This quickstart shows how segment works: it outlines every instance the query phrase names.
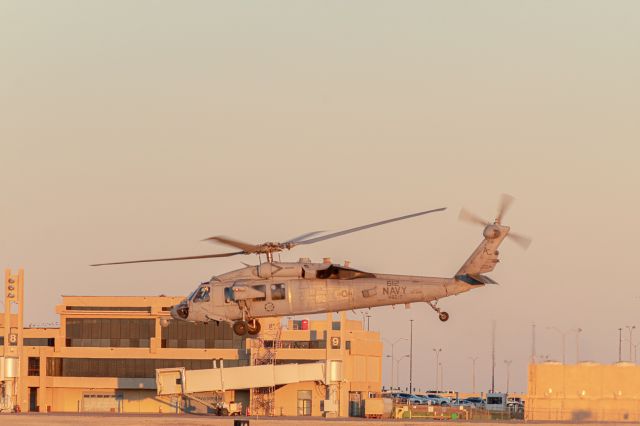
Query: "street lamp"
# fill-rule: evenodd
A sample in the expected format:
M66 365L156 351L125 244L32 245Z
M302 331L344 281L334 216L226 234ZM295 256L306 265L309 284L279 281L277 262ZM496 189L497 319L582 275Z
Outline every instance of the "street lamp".
M510 366L512 362L512 360L504 360L504 362L506 365L507 370L506 387L506 391L507 395L509 393L510 377Z
M476 357L470 357L468 358L472 360L472 391L474 395L476 391L475 373L476 361L478 359L477 355Z
M565 364L566 362L566 350L565 352L566 347L565 342L566 344L566 335L572 332L580 333L583 330L579 328L577 329L570 329L565 331L561 331L559 328L555 327L547 327L548 330L553 330L560 334L562 338L562 363ZM577 359L580 355L577 353ZM577 352L579 350L577 347ZM575 361L578 362L578 359Z
M394 376L394 371L395 351L395 345L399 342L403 340L408 340L405 338L400 338L396 339L393 343L385 338L382 339L387 342L391 345L391 362L392 360L391 373L392 377L391 378L391 388L393 389L395 383Z
M398 359L397 361L396 359L396 377L398 378L398 382L400 381L399 378L400 377L399 372L399 366L401 361L406 358L409 358L410 356L411 355L407 354ZM410 391L409 393L411 393Z
M629 360L631 363L632 359L632 345L633 345L632 341L632 337L633 331L636 327L635 325L630 326L628 325L624 327L627 328L629 332Z
M439 390L438 383L438 375L439 359L439 355L442 350L441 348L435 349L437 348L433 348L433 352L434 351L436 356L435 373L435 387L434 391L438 392L437 391Z
M580 356L579 337L580 334L583 330L581 328L577 328L576 331L576 364L580 362Z
M412 373L413 359L413 319L410 319L410 353L409 360L410 364L409 369L409 393L413 393Z

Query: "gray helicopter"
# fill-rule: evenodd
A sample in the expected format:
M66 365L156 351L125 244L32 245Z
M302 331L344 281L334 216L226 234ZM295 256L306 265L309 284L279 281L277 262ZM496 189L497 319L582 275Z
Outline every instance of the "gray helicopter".
M433 209L357 227L325 235L320 232L311 232L282 243L271 242L255 245L220 236L212 237L205 240L224 244L240 250L232 252L182 257L103 263L90 266L212 258L257 254L261 263L215 276L201 284L184 300L170 309L171 316L177 320L202 323L213 321L230 323L236 335L257 335L261 329L259 318L301 315L352 310L381 306L425 302L437 313L441 321L447 321L450 315L437 306L438 300L496 282L484 274L493 270L498 260L498 247L507 236L526 249L530 243L530 238L510 233L510 227L502 225L502 218L514 199L504 194L498 210L498 214L492 224L463 209L459 218L484 226L484 239L453 277L430 277L372 273L333 263L328 258L322 263L314 263L306 258L300 258L298 262L286 262L274 261L273 254L302 245L307 245L393 222L442 211L447 208ZM262 262L262 254L267 262Z

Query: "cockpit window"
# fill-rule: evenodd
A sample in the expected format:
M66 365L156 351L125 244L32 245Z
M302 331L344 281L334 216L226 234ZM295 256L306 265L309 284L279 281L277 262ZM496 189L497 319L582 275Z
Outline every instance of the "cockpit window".
M284 300L286 295L285 290L285 286L282 282L277 284L272 284L271 287L271 300Z
M208 285L204 285L199 288L196 292L193 298L193 302L197 303L198 302L206 302L210 301L210 286Z

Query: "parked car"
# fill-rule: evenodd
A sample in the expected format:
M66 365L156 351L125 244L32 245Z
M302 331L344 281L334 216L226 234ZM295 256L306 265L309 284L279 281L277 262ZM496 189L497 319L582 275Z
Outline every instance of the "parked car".
M393 392L389 394L392 398L399 400L403 403L405 403L415 405L421 405L425 403L422 398L412 394L399 392Z
M482 398L478 397L469 397L464 400L472 404L476 408L484 408L485 404L485 402Z
M459 400L461 399L455 399L451 401L450 405L456 407L460 407L460 406L468 408L475 408L475 405L471 402L465 399Z
M424 403L428 405L434 405L447 406L451 404L451 399L435 394L429 394L425 395L418 396L421 398L425 401Z

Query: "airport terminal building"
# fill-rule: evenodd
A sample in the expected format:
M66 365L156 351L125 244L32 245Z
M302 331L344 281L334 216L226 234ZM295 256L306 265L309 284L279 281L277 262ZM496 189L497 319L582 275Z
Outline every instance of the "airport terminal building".
M343 313L336 321L330 313L324 321L288 320L284 327L279 320L263 321L263 332L254 338L238 337L228 324L196 324L172 320L167 327L161 327L161 320L170 318L169 308L184 298L167 296L64 296L55 311L59 316L59 327L25 327L23 323L24 298L21 272L17 274L5 271L5 312L0 318L0 354L2 358L0 365L0 408L7 410L58 412L174 413L207 410L187 398L158 396L156 390L156 369L178 367L192 370L273 364L278 365L316 363L339 366L340 382L331 388L320 381L307 381L260 389L238 388L224 391L224 400L243 402L243 414L248 407L252 414L273 415L347 416L360 414L362 401L381 390L382 344L378 333L363 330L361 321L348 321Z

